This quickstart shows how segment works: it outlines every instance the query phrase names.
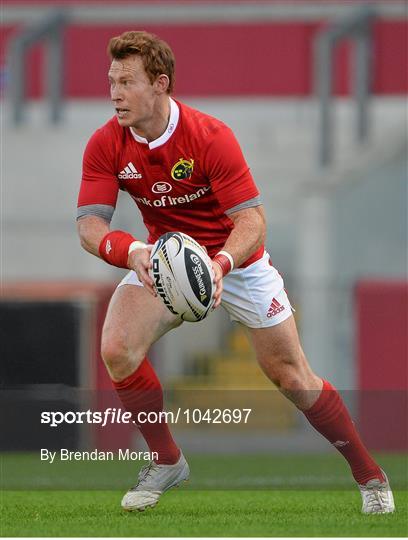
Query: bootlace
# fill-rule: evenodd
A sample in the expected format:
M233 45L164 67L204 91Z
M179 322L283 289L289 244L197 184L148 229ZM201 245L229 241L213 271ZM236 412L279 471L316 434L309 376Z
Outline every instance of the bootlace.
M387 486L385 483L381 483L375 484L370 485L368 483L366 486L362 486L363 491L365 496L366 504L369 509L383 509L387 504L388 495L387 492Z
M147 480L149 476L151 476L154 471L155 467L156 464L152 461L150 461L147 465L143 466L139 472L138 479L137 483L129 490L131 491L136 490L139 486Z

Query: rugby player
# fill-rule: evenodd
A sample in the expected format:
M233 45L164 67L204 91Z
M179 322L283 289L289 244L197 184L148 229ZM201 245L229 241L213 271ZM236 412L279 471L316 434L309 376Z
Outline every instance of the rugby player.
M154 35L141 31L130 31L110 40L108 50L111 60L108 76L115 115L90 138L83 157L83 173L78 202L78 231L82 246L89 252L110 264L130 271L118 286L111 300L103 330L101 353L115 388L125 408L136 417L139 411L161 411L163 406L162 386L146 356L152 344L167 332L183 323L168 310L157 295L148 273L151 245L166 231L179 231L189 234L207 249L215 272L215 307L222 305L234 320L247 327L259 364L266 375L306 417L312 426L335 446L348 462L362 495L364 514L386 513L394 511L393 496L385 473L368 453L337 390L313 372L301 347L291 308L282 279L265 250L265 216L259 192L232 131L220 121L171 98L174 84L174 56L169 46ZM142 469L137 482L123 497L122 507L127 510L142 510L155 505L163 492L188 478L190 468L165 423L152 423L138 426L151 452L157 452L159 458ZM125 231L109 229L119 190L128 192L140 210L148 232L147 244Z

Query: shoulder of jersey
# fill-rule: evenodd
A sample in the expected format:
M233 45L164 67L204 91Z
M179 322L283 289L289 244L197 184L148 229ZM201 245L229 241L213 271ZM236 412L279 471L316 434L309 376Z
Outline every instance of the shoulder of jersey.
M222 129L230 129L227 125L220 120L210 115L188 106L183 103L178 103L181 110L183 124L184 124L188 127L190 126L197 133L203 136L204 138L208 135L213 134Z
M109 135L122 136L129 129L123 127L119 125L117 118L115 116L111 118L102 126L101 130L102 129Z
M119 142L123 140L126 136L127 128L124 128L119 125L116 117L113 117L104 124L96 130L95 134L100 136L104 142L111 141Z

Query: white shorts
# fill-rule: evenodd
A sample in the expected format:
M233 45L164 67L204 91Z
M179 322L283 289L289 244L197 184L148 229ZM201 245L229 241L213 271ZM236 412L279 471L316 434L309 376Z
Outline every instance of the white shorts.
M263 257L245 268L234 269L223 280L222 306L229 313L231 320L241 323L249 328L262 328L277 325L291 316L292 308L286 293L283 280L279 273L270 263L270 255L265 251ZM134 271L130 271L117 286L128 285L143 286Z

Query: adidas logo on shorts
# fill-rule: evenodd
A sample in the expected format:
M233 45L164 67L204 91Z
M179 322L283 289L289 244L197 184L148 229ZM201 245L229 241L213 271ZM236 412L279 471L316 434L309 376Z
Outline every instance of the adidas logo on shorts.
M285 308L284 306L280 304L276 298L273 298L266 317L270 318L275 316L284 310Z
M129 162L127 166L118 174L118 179L124 180L133 179L140 179L142 178L142 174L138 172L132 162Z

